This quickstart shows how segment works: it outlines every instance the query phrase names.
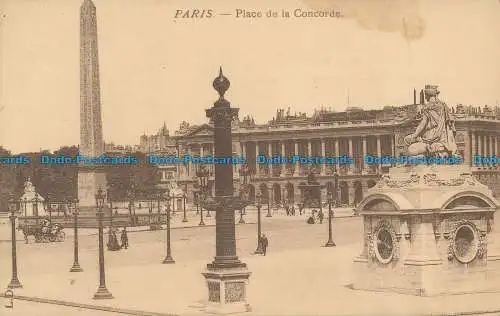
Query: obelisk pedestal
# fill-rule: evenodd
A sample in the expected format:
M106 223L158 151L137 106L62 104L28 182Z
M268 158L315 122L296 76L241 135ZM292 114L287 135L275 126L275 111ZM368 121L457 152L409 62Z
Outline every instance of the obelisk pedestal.
M78 176L78 191L79 207L81 212L89 209L94 211L96 203L95 195L99 188L105 191L107 187L106 176L102 166L91 165L89 159L96 158L104 153L104 145L102 129L100 94L97 30L96 8L91 0L84 0L80 12L80 140L79 155L84 157L83 162L79 165Z
M229 164L215 164L215 199L208 203L207 207L215 211L216 217L216 256L212 263L208 264L206 270L203 274L206 279L208 288L208 303L206 307L206 312L224 314L250 311L250 307L246 300L246 287L250 274L245 263L241 262L236 254L235 221L235 211L239 198L233 196L233 166ZM223 97L230 84L228 79L223 76L221 68L219 75L213 82L214 89L218 91L220 97L211 109L206 110L207 115L214 123L214 147L216 157L232 157L232 146L231 123L238 115L238 108L230 108L230 103Z

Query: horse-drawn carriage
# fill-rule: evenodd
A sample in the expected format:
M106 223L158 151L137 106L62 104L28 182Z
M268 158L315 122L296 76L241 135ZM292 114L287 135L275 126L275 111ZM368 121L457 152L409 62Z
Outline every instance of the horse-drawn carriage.
M17 229L22 231L24 236L25 242L28 243L28 236L34 236L36 243L45 242L61 242L65 240L65 233L62 225L57 223L53 223L47 219L42 219L37 223L20 223Z

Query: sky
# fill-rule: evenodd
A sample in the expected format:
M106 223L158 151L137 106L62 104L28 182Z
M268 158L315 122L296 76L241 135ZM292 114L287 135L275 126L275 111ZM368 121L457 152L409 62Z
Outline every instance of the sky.
M235 1L153 0L94 0L97 11L103 131L105 141L120 144L138 144L140 135L156 133L165 121L172 134L183 120L196 124L207 122L204 110L212 106L218 95L211 86L220 66L232 84L225 97L240 109L240 118L250 113L258 123L268 122L280 107L310 113L322 106L342 112L348 105L370 109L413 103L413 88L420 89L426 84L439 84L442 100L450 104L496 105L500 99L500 0L355 0L273 0ZM82 0L0 0L0 144L15 153L57 148L79 143L79 10ZM292 12L292 18L236 18L236 9L265 12L271 10ZM341 18L293 18L294 9L310 10L335 10L341 12ZM176 10L213 9L214 17L199 19L175 19Z

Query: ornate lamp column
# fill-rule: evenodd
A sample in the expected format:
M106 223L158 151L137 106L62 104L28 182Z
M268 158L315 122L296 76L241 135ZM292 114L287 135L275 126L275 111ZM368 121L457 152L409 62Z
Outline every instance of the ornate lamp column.
M240 190L239 188L240 194L240 198L241 198L246 202L244 203L248 203L248 189L249 191L248 184L248 178L249 174L248 172L248 168L245 164L239 172L240 178L242 178L242 182L240 185ZM245 220L244 220L243 216L245 213L244 209L246 207L242 207L240 211L240 219L238 223L241 224L245 224Z
M272 186L268 185L266 185L266 189L268 190L268 211L266 217L272 217L271 210L271 200Z
M209 170L207 169L205 165L201 165L198 169L196 173L197 178L198 176L200 186L200 190L198 196L199 203L200 202L202 202L200 212L200 222L199 226L204 226L205 224L203 220L203 207L206 203L207 191L209 174ZM207 207L207 212L206 217L210 217L209 209ZM200 193L201 195L201 201L200 198Z
M167 215L166 232L167 254L162 263L165 264L171 264L175 263L174 259L172 258L171 251L171 237L170 239L171 233L170 221L171 219L171 211L170 202L171 198L169 194L169 192L168 192L164 194L164 199L166 202L166 213Z
M70 201L70 203L68 203L68 207L69 207L73 214L74 224L74 261L73 265L70 270L70 272L82 272L83 270L80 266L78 256L79 252L78 247L78 216L79 212L78 207L78 200L73 200L75 201Z
M199 204L202 203L206 200L206 198L203 192L202 194L200 190L197 195L198 203L200 207L200 219L199 226L205 226L205 223L203 217L203 204ZM200 195L201 193L201 197Z
M97 291L92 298L96 299L112 299L113 297L106 287L105 280L104 252L103 231L103 210L105 199L105 195L100 187L96 195L95 195L97 207L98 218L99 230L98 228L99 236L99 269L100 281L99 286Z
M207 281L209 308L217 312L240 312L249 311L250 307L246 302L246 287L250 274L245 263L241 262L236 253L235 222L235 211L240 203L239 198L233 196L233 166L229 164L215 164L215 196L212 203L208 207L215 210L216 224L216 255L212 263L207 264L207 270L203 274ZM212 108L206 110L207 117L214 122L214 145L215 157L232 157L232 143L231 124L238 114L238 108L230 108L230 103L223 98L230 85L229 80L223 76L221 67L219 75L213 82L213 86L220 96Z
M261 205L262 194L261 196L260 192L256 198L256 205L258 213L257 212L258 217L257 230L257 247L255 252L253 253L256 254L263 254L262 243L261 245L260 238L262 234L261 229L261 213L262 203Z
M332 192L329 192L328 195L328 223L329 235L327 243L326 242L325 247L332 247L336 246L332 238L332 206L333 200L332 196L333 196Z
M16 242L17 244L16 237L16 217L15 213L17 205L17 202L12 195L9 199L8 207L11 214L10 216L11 226L11 231L12 253L12 275L10 283L8 284L8 288L10 289L19 288L23 288L18 278L17 271L17 253Z
M187 197L185 192L187 191L184 191L183 198L183 218L182 222L188 222L186 211L186 203Z

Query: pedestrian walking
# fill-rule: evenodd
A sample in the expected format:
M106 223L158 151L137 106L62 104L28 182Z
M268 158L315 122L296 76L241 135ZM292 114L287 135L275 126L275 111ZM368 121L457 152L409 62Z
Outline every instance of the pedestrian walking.
M318 214L319 223L322 224L324 218L324 214L322 210L320 209L319 213Z
M124 227L121 233L121 247L127 249L129 245L128 241L127 230L126 232L126 227Z
M262 245L263 255L266 256L268 244L269 244L268 239L265 234L262 234L260 239L261 247Z

